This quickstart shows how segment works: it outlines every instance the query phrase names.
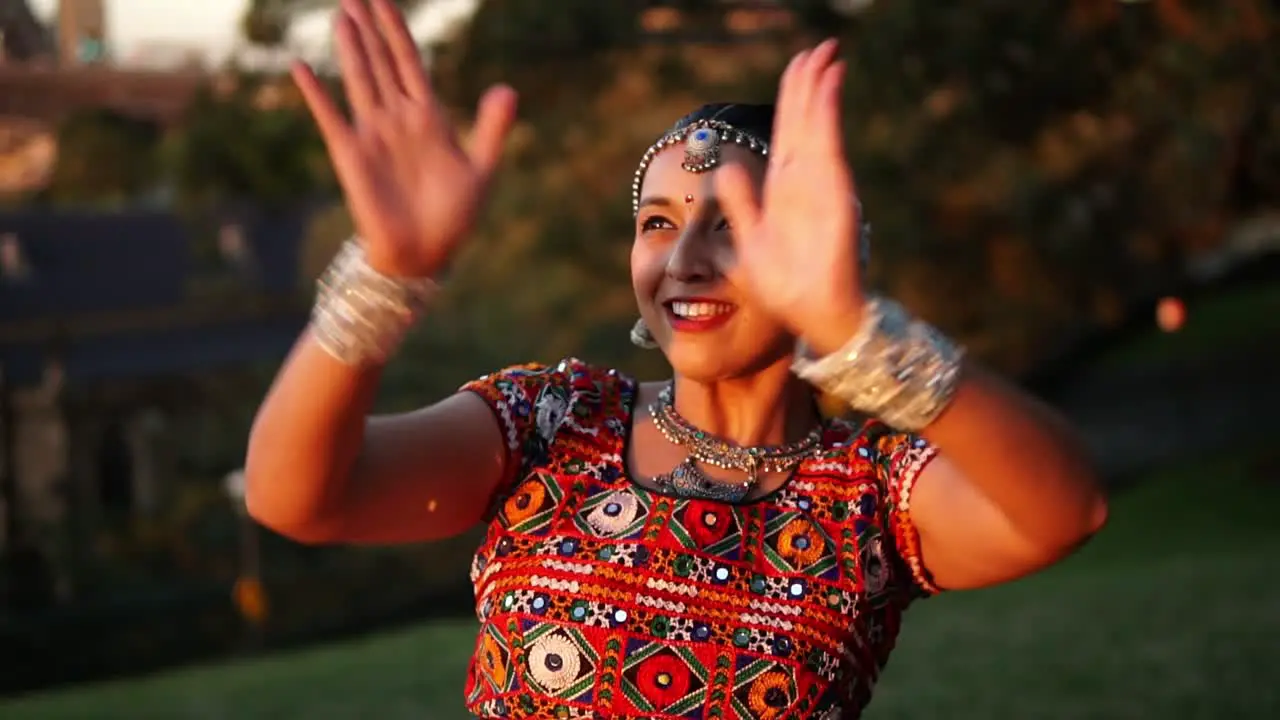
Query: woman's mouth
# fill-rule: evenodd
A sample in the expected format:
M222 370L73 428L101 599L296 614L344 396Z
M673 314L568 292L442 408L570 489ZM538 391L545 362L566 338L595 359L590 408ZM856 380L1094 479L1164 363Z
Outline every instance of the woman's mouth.
M706 298L677 298L664 303L668 322L672 329L678 332L701 332L718 328L727 322L737 309L733 304Z

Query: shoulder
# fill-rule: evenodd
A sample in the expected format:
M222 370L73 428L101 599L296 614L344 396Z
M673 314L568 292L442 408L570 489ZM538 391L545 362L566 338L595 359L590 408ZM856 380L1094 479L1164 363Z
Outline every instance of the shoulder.
M491 402L506 405L518 415L538 420L541 426L558 425L575 416L579 421L617 414L628 404L637 384L630 376L616 369L592 364L574 357L567 357L554 364L532 363L514 365L483 376L463 385L461 390L475 392Z
M883 479L890 474L892 469L904 463L923 459L931 452L931 446L920 436L896 429L876 419L870 418L854 417L850 418L835 418L830 421L824 439L824 459L832 471L838 467L854 475L861 475L873 470Z

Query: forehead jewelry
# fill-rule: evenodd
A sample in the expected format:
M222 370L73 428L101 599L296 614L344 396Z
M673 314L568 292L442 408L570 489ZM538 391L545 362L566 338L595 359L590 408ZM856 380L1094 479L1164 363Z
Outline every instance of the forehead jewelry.
M768 157L768 143L754 134L741 130L726 122L715 120L699 120L688 125L668 132L646 150L634 175L632 188L633 214L638 215L641 187L645 173L656 155L666 149L678 144L684 144L684 159L681 166L687 172L702 173L713 169L721 163L723 145L727 143L740 146L762 157ZM692 198L686 195L686 203Z
M681 168L690 173L703 173L720 165L723 144L731 143L744 148L767 160L769 153L768 142L751 133L741 130L730 124L719 120L700 120L667 132L645 151L633 177L632 190L633 216L638 216L641 186L646 172L657 154L679 143L684 143L684 159ZM860 264L865 270L870 260L871 226L864 217L861 202L858 201L858 216L861 221L857 240L859 245ZM694 199L691 194L685 196L685 204L691 204Z

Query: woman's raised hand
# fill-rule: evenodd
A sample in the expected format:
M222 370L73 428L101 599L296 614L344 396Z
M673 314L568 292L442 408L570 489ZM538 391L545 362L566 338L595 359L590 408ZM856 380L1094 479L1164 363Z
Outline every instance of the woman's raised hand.
M509 87L491 87L480 100L470 142L464 145L433 90L400 10L389 0L342 0L334 26L342 77L353 115L347 119L307 65L297 63L292 74L321 132L370 264L380 271L392 276L425 277L437 273L472 229L515 115L516 95Z
M716 176L722 209L733 226L738 259L738 279L766 309L822 353L838 350L858 327L864 301L859 261L859 216L853 176L845 156L840 105L845 66L837 56L838 45L831 39L794 56L780 82L773 136L762 191L757 193L747 172L741 166L726 165Z

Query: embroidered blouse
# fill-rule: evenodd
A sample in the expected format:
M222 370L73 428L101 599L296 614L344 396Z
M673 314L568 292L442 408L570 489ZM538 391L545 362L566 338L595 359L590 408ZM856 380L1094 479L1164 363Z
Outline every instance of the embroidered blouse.
M762 498L735 504L671 497L632 481L624 463L638 383L624 374L568 359L555 366L521 365L475 380L463 387L485 399L501 423L514 476L497 494L486 537L475 556L471 573L481 628L466 685L468 710L482 718L739 719L858 718L894 644L903 611L913 599L937 592L922 564L908 508L912 484L936 452L925 441L876 423L831 422L819 453L803 462L783 486Z

